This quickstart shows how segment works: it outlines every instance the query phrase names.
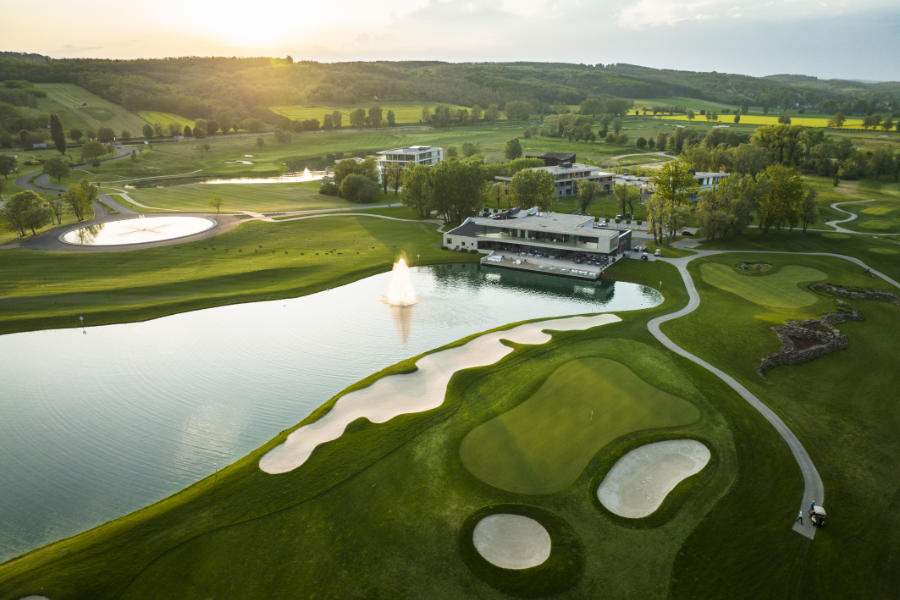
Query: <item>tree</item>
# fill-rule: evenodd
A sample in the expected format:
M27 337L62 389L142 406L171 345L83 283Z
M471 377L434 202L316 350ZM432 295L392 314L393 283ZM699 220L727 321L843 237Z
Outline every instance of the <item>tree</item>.
M506 142L505 150L504 154L507 159L512 160L518 158L522 156L523 152L521 145L518 138L514 138Z
M778 122L781 124L789 125L791 123L791 119L787 114L783 114L778 117Z
M100 127L97 131L97 139L104 144L107 143L113 142L115 138L115 132L111 128L107 127Z
M507 207L509 208L509 201L506 185L502 182L497 181L489 185L486 192L486 197L489 202L495 203L498 210L501 209L502 198L507 197Z
M548 209L553 198L555 189L553 176L547 171L542 169L524 169L514 174L509 185L509 191L511 202L523 208L538 207L542 210Z
M613 131L617 136L621 132L622 126L622 120L619 118L615 118L612 122Z
M340 129L342 126L342 113L338 110L334 110L332 113L332 122L334 129Z
M740 124L741 114L735 114L734 117L733 122L736 124Z
M584 181L579 184L577 192L578 193L579 209L582 214L587 214L588 208L591 202L600 192L600 185L593 181Z
M24 236L27 228L32 231L32 235L36 235L36 230L50 222L52 218L52 212L49 206L41 196L30 190L26 190L18 193L6 201L0 211L4 219L13 230Z
M657 200L659 212L655 217L657 219L656 223L666 235L666 243L670 243L675 234L678 226L679 216L678 209L686 202L697 187L697 183L685 161L677 160L666 163L657 171L652 180L656 188L654 196Z
M383 112L381 106L374 106L369 108L368 114L367 121L370 127L377 128L381 127L382 121L382 116Z
M478 104L474 104L471 109L469 118L470 122L474 124L480 122L483 116L483 110Z
M478 153L479 151L478 145L470 142L464 142L462 145L462 152L465 157L469 157L474 155Z
M527 120L530 116L532 111L532 107L530 103L526 101L512 101L506 103L506 111L507 119L514 121L518 121Z
M393 110L388 110L387 113L387 117L386 115L388 126L391 127L395 126L396 122L396 118L395 114Z
M106 153L106 147L98 141L91 141L84 144L81 149L81 158L82 162L89 163L93 162L98 158Z
M206 131L207 135L212 135L216 134L219 129L219 123L215 120L208 120L206 123Z
M595 116L604 112L605 108L605 103L595 97L591 97L586 99L580 104L579 113L582 114Z
M430 210L432 198L431 167L419 164L404 171L402 183L402 197L404 204L415 209L419 218L426 218Z
M395 195L397 195L403 179L404 167L401 163L389 163L385 168L382 177L385 182L385 194L387 191L387 185L389 184L393 186Z
M443 218L446 223L458 223L476 212L478 208L482 206L483 194L481 171L479 163L472 161L461 161L457 159L448 159L431 168L432 198L432 206Z
M458 151L457 147L453 146L450 146L446 148L446 152L445 153L447 158L454 158L458 157Z
M8 176L8 175L16 170L17 160L16 156L6 155L0 155L0 175L1 173L5 180Z
M882 127L884 131L888 131L892 128L894 124L891 115L887 115L882 122Z
M87 181L83 179L78 185L70 185L62 195L63 201L68 204L72 212L76 217L80 221L84 220L91 205L98 196L98 188Z
M484 113L484 119L487 123L494 124L499 118L499 107L495 104L490 104Z
M642 149L646 148L647 144L647 139L643 137L639 137L636 141L636 146L638 149Z
M322 125L322 129L327 131L334 129L332 116L330 113L326 113L323 118Z
M60 183L62 178L70 173L70 164L64 157L54 157L45 161L43 167L43 171L51 177L57 178L57 182Z
M766 168L765 173L765 178L760 178L757 182L765 182L763 189L758 198L758 212L760 220L760 225L766 234L773 226L780 229L786 225L793 227L799 221L800 209L803 200L804 188L801 175L795 169L779 165L773 165Z
M262 149L264 147L265 141L263 137L260 136L256 138L256 145L258 149Z
M634 202L640 197L640 192L636 187L625 184L619 184L614 186L613 187L613 193L620 205L620 214L633 214Z
M378 188L377 184L368 177L357 174L353 174L346 176L340 186L341 192L341 197L349 201L359 203L372 203L377 199Z
M47 199L48 205L58 225L61 224L62 215L65 204L61 193Z
M840 128L846 122L846 118L842 112L838 112L829 120L828 125L829 127Z
M142 131L143 137L148 141L152 139L154 134L154 130L152 126L148 123L143 126Z
M357 128L361 128L365 126L366 120L366 113L365 109L357 108L350 112L349 118L351 127Z
M184 137L191 137L193 133L191 128L189 125L185 124L185 125L182 132Z
M209 201L209 206L216 209L217 217L220 213L221 209L224 204L224 199L220 196L214 194Z
M56 148L61 154L65 154L66 148L66 139L62 124L59 118L56 114L50 114L50 134Z
M431 120L431 111L429 107L423 105L421 113L421 122L428 124Z
M358 163L355 159L344 159L335 164L333 181L336 185L340 187L347 176L354 174L365 176L377 184L379 176L376 162L372 158L368 158Z
M687 118L690 120L694 120L695 116L695 114L693 110L688 110L687 113Z
M817 192L815 188L809 187L806 194L803 199L800 210L800 219L804 234L807 230L807 226L814 223L818 217L818 211L816 202Z
M745 115L749 113L749 102L745 101L744 100L741 104L740 113Z

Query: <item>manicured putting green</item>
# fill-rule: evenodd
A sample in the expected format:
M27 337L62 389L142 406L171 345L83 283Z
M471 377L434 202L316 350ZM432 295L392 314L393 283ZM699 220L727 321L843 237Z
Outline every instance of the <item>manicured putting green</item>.
M739 272L729 265L717 263L703 263L700 268L701 275L704 281L718 288L735 294L753 303L772 308L793 309L815 304L819 299L816 295L802 288L801 284L825 280L827 274L817 269L795 265L785 266L774 272L760 275L750 275Z
M572 484L597 452L608 443L634 431L687 424L699 418L700 413L693 404L648 384L622 363L604 358L585 358L568 362L559 367L532 396L511 410L473 429L461 442L460 453L465 467L478 478L495 487L518 493L541 494L557 492Z

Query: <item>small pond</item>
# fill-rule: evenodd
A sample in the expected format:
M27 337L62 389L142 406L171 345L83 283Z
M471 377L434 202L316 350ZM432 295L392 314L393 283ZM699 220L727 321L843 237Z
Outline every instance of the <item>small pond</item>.
M146 322L95 327L63 329L0 336L0 457L0 561L115 518L169 495L227 465L293 425L345 387L391 364L479 331L521 320L593 312L630 310L654 306L663 298L653 289L629 283L593 283L473 265L442 265L409 269L419 303L407 308L391 307L382 301L392 274L383 273L341 287L300 298L235 305L179 314Z

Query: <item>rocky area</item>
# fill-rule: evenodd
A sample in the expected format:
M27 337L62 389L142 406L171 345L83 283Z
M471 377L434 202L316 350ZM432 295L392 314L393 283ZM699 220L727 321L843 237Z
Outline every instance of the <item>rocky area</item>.
M856 300L874 300L887 302L896 305L900 305L900 296L892 293L878 290L866 289L856 289L846 288L827 283L815 283L809 286L812 291L823 291L830 294Z

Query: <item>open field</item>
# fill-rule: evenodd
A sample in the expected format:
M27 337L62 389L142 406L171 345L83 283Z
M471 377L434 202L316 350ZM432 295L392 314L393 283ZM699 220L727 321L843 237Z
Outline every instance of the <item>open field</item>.
M703 115L697 115L694 120L689 120L686 115L666 115L655 117L660 119L693 122L698 121L734 125L734 114L719 114L715 120L709 120ZM741 115L740 124L757 126L764 125L779 125L779 115L763 115L749 114ZM829 117L791 116L791 125L822 128L828 126ZM862 129L862 119L856 118L847 118L842 129Z
M350 127L350 112L358 108L368 109L373 106L380 106L382 110L382 117L386 123L388 110L394 111L396 123L401 124L413 124L422 123L422 107L428 107L432 111L440 103L395 103L383 104L375 102L363 105L353 106L310 106L294 105L270 106L269 109L275 113L296 121L315 119L321 124L325 114L330 114L337 109L342 115L342 127ZM468 107L449 104L441 104L455 110Z
M439 236L433 224L400 222L368 217L347 216L278 223L247 223L232 231L203 241L149 249L95 253L44 252L25 250L5 250L0 267L0 332L75 326L79 314L92 324L135 321L207 307L259 300L298 296L329 288L389 269L399 254L420 255L422 263L477 261L475 256L438 249Z
M355 204L338 197L319 194L320 182L302 182L297 183L241 184L190 184L128 189L123 189L128 196L146 206L164 209L176 209L189 212L217 212L208 203L215 194L224 200L222 212L232 212L244 210L267 212L352 207L365 211L365 205ZM380 193L378 203L397 201L392 191L386 195ZM118 193L122 188L111 186L103 188L106 193ZM135 210L146 211L144 207L134 205Z
M77 128L83 131L105 127L111 128L118 137L123 130L127 130L134 136L139 136L145 120L121 106L103 99L74 84L52 83L45 83L35 85L49 94L44 98L38 98L38 109L22 109L34 113L53 113L58 115L67 134L70 129Z
M699 418L698 410L689 402L642 379L622 363L610 359L592 358L567 362L551 374L537 391L513 409L475 428L464 438L460 448L460 456L467 469L486 483L505 490L527 494L548 494L564 489L578 478L585 466L600 449L620 437L637 431L689 424ZM648 346L636 352L644 360L653 361L659 370L671 373L675 368L665 355ZM681 385L677 392L687 397L693 396L697 391ZM676 377L668 377L667 384L680 383Z
M898 484L894 458L900 450L896 435L897 395L896 342L899 308L880 301L848 301L863 313L865 321L842 323L837 327L849 337L849 348L800 365L778 367L768 372L766 381L754 372L760 358L781 347L770 326L790 318L811 318L834 309L834 298L825 295L801 310L766 309L742 297L706 284L700 275L709 263L730 267L742 261L769 262L782 269L795 263L827 273L827 281L843 286L889 289L888 283L864 275L858 266L834 258L738 254L700 259L689 266L702 300L698 311L662 326L666 334L686 349L716 364L738 379L779 414L797 435L813 458L825 484L829 524L811 543L797 546L794 557L784 556L782 547L770 547L768 553L739 563L726 557L738 557L760 542L758 526L749 506L741 510L735 500L740 494L753 492L739 484L733 487L718 510L699 526L675 563L674 570L681 574L671 588L676 597L712 597L729 588L727 582L742 576L742 595L752 597L768 596L761 587L771 585L779 597L848 597L863 589L868 597L887 597L896 589L900 539L888 533L900 528L900 517L895 509ZM754 574L767 571L766 584L757 577L747 577L747 564L752 564ZM768 287L766 276L747 276L757 287ZM755 443L752 452L768 453L770 446ZM785 527L795 513L783 513ZM709 323L715 323L716 335L709 335ZM681 570L689 563L702 569Z
M174 123L183 129L185 125L194 128L194 120L183 117L173 113L154 111L138 111L137 114L145 121L150 124L160 124L168 134L168 128L170 123ZM134 134L138 136L139 132Z

